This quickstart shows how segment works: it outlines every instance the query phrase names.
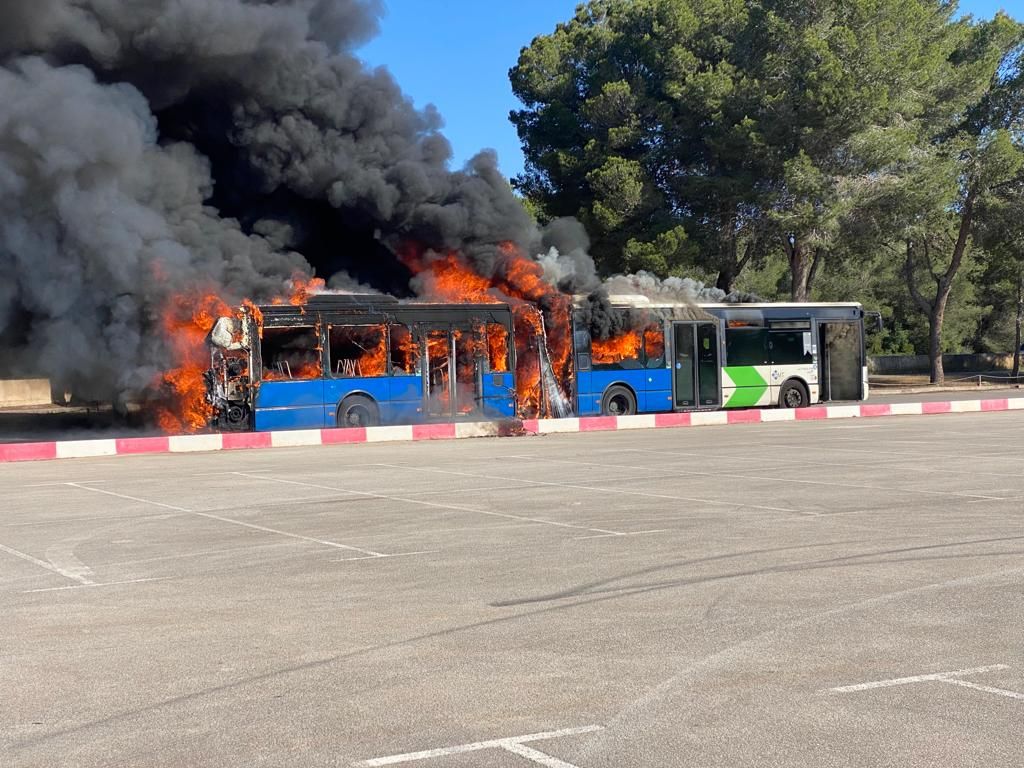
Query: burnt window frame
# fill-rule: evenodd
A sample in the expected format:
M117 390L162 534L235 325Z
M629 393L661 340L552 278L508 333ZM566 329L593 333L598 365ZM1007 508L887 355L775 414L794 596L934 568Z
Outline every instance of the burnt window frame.
M268 369L265 348L268 333L288 331L306 330L310 331L314 344L311 351L315 352L319 351L320 374L319 379L324 379L324 354L322 346L323 342L321 327L317 321L307 325L281 325L263 326L260 330L258 337L258 343L260 367L259 382L264 383L278 383L294 381L312 381L318 379L296 378L292 373L289 365L289 374L287 378L275 379L266 379L266 373ZM268 370L284 372L277 368L271 368ZM322 345L318 351L317 344Z
M615 363L599 363L593 359L592 348L592 342L590 352L590 362L592 371L642 371L647 370L646 364L644 328L629 331L640 335L639 355L635 358L625 358ZM639 364L635 367L627 367L622 365L623 360L635 361Z
M363 379L380 379L392 375L390 369L390 329L388 323L333 323L328 321L323 323L324 331L324 355L325 373L324 378L333 380L354 378ZM331 350L331 329L336 328L372 328L384 325L385 361L385 373L371 376L363 375L345 375L335 372L334 360Z

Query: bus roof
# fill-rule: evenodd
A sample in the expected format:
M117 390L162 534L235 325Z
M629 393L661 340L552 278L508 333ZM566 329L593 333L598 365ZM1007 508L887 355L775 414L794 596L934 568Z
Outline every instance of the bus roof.
M667 301L653 300L649 297L639 294L613 294L608 297L613 307L626 308L687 308L746 309L772 309L857 308L863 306L857 302L705 302ZM575 304L582 304L588 298L584 295L575 295Z

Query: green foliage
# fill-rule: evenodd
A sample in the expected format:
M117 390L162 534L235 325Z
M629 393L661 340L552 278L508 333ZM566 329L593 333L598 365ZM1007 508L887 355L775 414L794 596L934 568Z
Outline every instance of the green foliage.
M955 3L937 0L594 0L577 8L574 17L524 48L509 78L525 108L512 113L527 159L525 172L513 182L541 220L576 215L588 230L599 269L606 274L644 270L660 275L707 276L723 287L754 291L769 298L857 299L884 312L887 330L871 342L881 351L928 351L930 330L937 327L940 346L950 350L1004 344L1005 307L1024 259L1024 245L1009 234L1008 220L1023 221L1024 133L1024 36L1021 25L1002 13L984 23L956 16Z

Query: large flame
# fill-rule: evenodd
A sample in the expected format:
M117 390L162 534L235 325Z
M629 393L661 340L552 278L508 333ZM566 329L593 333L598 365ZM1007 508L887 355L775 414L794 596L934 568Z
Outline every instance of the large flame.
M211 405L207 402L204 374L209 366L209 357L205 342L206 337L219 317L231 314L231 309L213 292L197 292L194 296L178 295L172 298L164 310L162 324L177 366L161 375L158 382L164 394L164 401L157 407L156 418L158 426L166 432L190 432L205 428L213 414Z
M411 246L404 247L399 257L417 277L417 293L430 300L457 303L508 303L513 309L518 404L521 415L545 415L541 383L540 346L546 344L552 368L564 393L571 387L571 298L544 280L542 267L524 255L510 242L499 247L492 275L481 275L458 253L433 254ZM195 431L206 427L213 413L207 399L203 375L209 363L205 339L217 318L232 313L227 304L211 292L175 296L168 304L164 322L175 364L158 382L169 397L157 414L158 423L166 432ZM414 371L420 351L410 334L392 329L392 361L388 361L385 328L374 327L352 369L362 376L387 375L389 363ZM488 356L493 371L508 370L508 332L500 325L490 324L458 342L457 380L471 380L472 358ZM297 274L292 277L290 294L273 298L271 303L301 306L325 287L323 279ZM290 371L264 370L264 380L317 378L323 374L320 361L308 361L290 367ZM471 386L459 387L459 412L469 412L473 407ZM440 356L448 338L427 338L430 357ZM248 299L243 303L258 314L255 305Z
M592 339L592 359L595 364L614 364L626 359L635 359L639 358L642 345L642 335L636 331L629 331L605 340Z
M593 339L591 343L592 360L596 364L615 364L627 360L638 360L641 355L641 349L645 350L648 360L663 357L665 348L663 328L658 324L652 324L641 330L629 330L607 339Z
M499 302L511 304L513 311L517 357L516 382L520 413L535 416L542 411L540 354L538 344L547 343L552 367L564 393L570 391L571 317L571 298L544 280L542 266L523 255L512 243L502 243L491 276L480 275L457 252L430 255L408 244L400 253L401 260L417 277L419 293L433 300L454 302Z
M173 360L173 365L153 382L160 394L160 403L156 406L155 418L157 425L167 433L195 432L207 427L213 414L212 405L207 401L204 375L210 364L206 338L218 318L234 314L231 308L213 289L207 288L174 295L169 300L163 310L161 321ZM323 280L296 273L292 276L290 295L275 298L272 303L300 305L306 302L311 295L325 286ZM258 323L262 325L262 315L251 300L245 299L242 304L252 310ZM314 378L321 374L318 369L307 378Z

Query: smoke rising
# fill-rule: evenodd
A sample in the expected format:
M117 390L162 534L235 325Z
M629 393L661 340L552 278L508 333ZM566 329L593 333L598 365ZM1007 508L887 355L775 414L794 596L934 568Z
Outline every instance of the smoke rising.
M510 240L532 254L545 248L544 237L516 199L490 151L479 154L462 170L450 171L451 150L434 109L416 110L384 69L368 69L352 53L353 46L375 33L382 3L372 0L6 0L0 36L0 226L0 375L41 374L87 398L129 397L143 391L168 361L158 317L169 295L197 287L213 288L231 302L245 296L265 299L296 271L319 274L340 290L370 286L393 293L408 292L409 274L393 254L407 239L438 251L457 248L485 275L497 264L499 243ZM558 233L563 248L579 250Z
M451 151L435 109L416 110L384 68L368 69L352 51L376 32L383 4L370 0L5 0L0 28L0 314L0 376L41 375L83 399L129 399L142 394L171 363L160 315L172 295L198 290L213 290L229 302L274 296L295 272L323 277L334 290L409 295L411 271L395 256L407 242L430 254L458 250L484 276L505 269L501 243L511 242L538 259L547 280L567 293L596 293L587 307L600 337L632 321L612 316L606 293L637 293L674 301L708 300L710 288L640 275L613 279L602 288L580 223L563 218L540 230L512 192L491 151L480 152L463 169L450 170Z

